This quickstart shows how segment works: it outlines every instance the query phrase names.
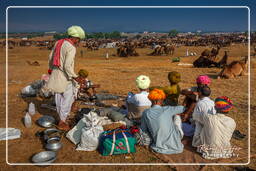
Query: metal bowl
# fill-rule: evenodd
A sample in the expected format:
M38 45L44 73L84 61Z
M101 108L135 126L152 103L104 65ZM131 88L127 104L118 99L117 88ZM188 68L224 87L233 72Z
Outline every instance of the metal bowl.
M52 116L46 115L43 116L37 120L37 123L42 127L48 128L52 126L54 123L55 125L55 120Z
M46 149L49 150L53 151L57 151L62 147L62 143L60 141L60 137L56 137L58 136L50 138L47 140L47 144L45 146Z
M32 162L35 163L44 165L47 164L54 162L56 159L56 152L52 151L44 151L40 152L36 154L32 157Z

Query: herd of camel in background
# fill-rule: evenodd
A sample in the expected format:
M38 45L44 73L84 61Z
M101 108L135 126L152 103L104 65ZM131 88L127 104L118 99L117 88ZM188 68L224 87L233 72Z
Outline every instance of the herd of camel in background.
M206 49L202 52L200 57L193 62L193 66L197 68L206 68L213 67L222 68L221 72L218 75L218 79L221 78L234 78L238 76L246 75L247 69L247 65L248 57L245 57L243 60L239 61L234 61L229 64L227 64L228 58L228 52L230 51L224 51L224 56L217 63L216 59L218 54L221 47L217 46L216 48L212 48L212 50ZM175 50L175 46L173 45L168 44L164 44L162 45L156 45L154 48L153 52L147 55L155 56L164 55L173 55ZM117 55L121 57L135 56L139 56L140 55L136 52L134 44L128 43L118 48L117 49ZM256 51L256 47L254 47L255 52Z
M210 38L208 41L209 42L216 46L216 48L209 49L205 49L198 58L193 62L193 66L197 68L204 68L213 67L222 68L221 72L218 74L218 78L233 78L242 75L246 75L247 65L247 57L240 61L234 61L227 65L229 51L224 51L224 55L221 60L217 61L216 60L220 50L222 47L226 47L226 44L216 44L215 39L211 40ZM151 47L153 51L147 55L149 56L174 55L175 49L180 44L172 44L160 39L159 40L149 39L137 41L126 41L124 42L116 40L115 48L117 49L116 56L122 57L135 56L139 56L135 48L140 48ZM34 44L35 46L39 46L40 48L44 46L48 48L48 49L52 49L54 42L49 40L48 43L43 41L22 41L18 43L13 41L8 41L9 47L22 46L30 46ZM99 42L95 41L84 42L86 43L81 47L86 47L90 50L98 50L101 44L110 44L101 40L103 42ZM33 62L27 61L28 65L39 66L41 65L37 61ZM256 47L254 44L254 56L256 53ZM2 42L2 46L4 46L6 42ZM237 40L241 41L240 39ZM206 43L208 42L203 42Z

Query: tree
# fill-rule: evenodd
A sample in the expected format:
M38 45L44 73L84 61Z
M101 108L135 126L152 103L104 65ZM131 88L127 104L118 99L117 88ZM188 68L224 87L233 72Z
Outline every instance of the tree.
M53 37L55 40L64 39L62 38L67 38L68 36L68 34L66 33L62 33L58 34L54 34Z
M120 38L121 36L120 32L116 31L114 31L111 33L111 37L114 38Z
M178 32L176 29L172 29L174 30L170 30L168 35L169 37L173 37L177 36Z

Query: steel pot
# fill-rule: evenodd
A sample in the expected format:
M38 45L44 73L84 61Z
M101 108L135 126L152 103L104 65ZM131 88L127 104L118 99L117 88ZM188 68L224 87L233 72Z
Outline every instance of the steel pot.
M52 135L55 136L56 136L56 132L57 134L58 132L57 136L58 134L59 136L62 131L59 130L55 128L49 128L45 130L44 129L43 135L44 141L47 141Z
M55 136L57 137L52 137L47 140L47 144L45 146L46 149L49 150L53 151L57 151L62 147L62 143L60 141L60 137L59 137Z

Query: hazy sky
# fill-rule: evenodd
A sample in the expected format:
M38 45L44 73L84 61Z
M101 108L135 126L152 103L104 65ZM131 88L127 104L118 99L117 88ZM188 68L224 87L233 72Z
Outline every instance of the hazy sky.
M8 11L9 32L43 31L65 31L70 25L80 25L88 32L105 32L117 30L118 31L130 32L147 30L148 31L168 31L171 29L176 29L180 31L194 31L198 30L207 31L246 31L248 27L248 8L183 8L145 8L141 9L129 8L104 8L106 9L98 8L10 8ZM251 13L251 29L256 31L256 1L234 0L209 1L205 0L191 1L140 1L107 1L107 3L102 1L83 1L79 0L67 1L48 0L40 1L24 0L20 2L16 0L9 1L1 0L1 11L5 11L7 6L23 6L27 5L32 6L54 6L58 5L63 6L93 6L107 6L114 5L124 6L131 5L129 6L139 5L150 6L154 5L163 6L167 5L172 6L194 6L198 5L203 6L228 6L249 6ZM5 15L0 16L0 32L5 32Z

